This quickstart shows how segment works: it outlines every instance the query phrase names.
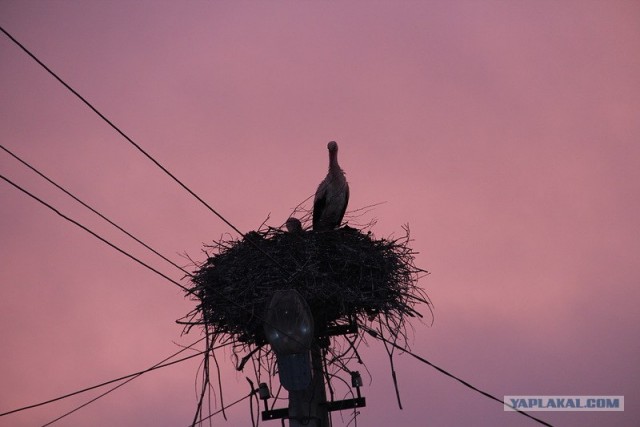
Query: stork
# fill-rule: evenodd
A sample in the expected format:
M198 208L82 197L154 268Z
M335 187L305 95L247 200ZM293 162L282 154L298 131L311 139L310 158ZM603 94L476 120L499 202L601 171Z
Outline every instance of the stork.
M285 224L286 228L289 233L300 233L303 231L301 221L298 219L293 217L289 217L291 218L288 218Z
M330 141L327 146L329 153L329 168L328 173L324 180L319 185L315 194L313 213L313 229L316 231L322 231L333 230L339 226L344 216L349 198L349 187L344 173L338 163L337 155L338 153L338 144L334 141Z

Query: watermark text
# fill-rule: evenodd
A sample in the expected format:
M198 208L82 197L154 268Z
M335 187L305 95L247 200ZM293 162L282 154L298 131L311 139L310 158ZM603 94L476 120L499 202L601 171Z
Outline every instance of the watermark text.
M525 411L624 411L624 396L504 396L504 411L511 411L518 410Z

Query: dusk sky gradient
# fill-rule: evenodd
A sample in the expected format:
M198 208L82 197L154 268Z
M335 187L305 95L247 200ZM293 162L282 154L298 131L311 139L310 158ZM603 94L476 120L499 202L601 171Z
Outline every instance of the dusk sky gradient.
M306 1L302 2L34 1L0 0L0 24L139 144L243 232L257 228L270 214L269 225L282 226L292 208L312 194L327 171L327 141L340 143L340 161L351 187L350 210L384 201L371 213L376 237L399 236L409 223L417 265L433 273L419 282L435 305L433 322L413 322L412 350L493 395L625 395L625 412L533 413L557 426L638 426L640 407L640 1ZM201 337L196 329L185 337L176 321L196 306L182 291L51 212L6 183L0 183L0 413L147 368ZM202 245L233 231L172 181L7 38L0 33L0 143L180 265L203 258ZM361 351L372 377L364 373L366 403L357 421L359 426L531 426L538 425L403 354L395 358L403 410L397 407L387 356L381 344L372 340ZM188 426L198 403L195 388L199 358L145 375L55 424L61 426ZM183 274L126 238L0 150L0 173L175 279ZM0 427L40 426L98 394L101 390L0 418ZM229 351L219 353L226 404L249 393L246 374L235 372ZM250 426L248 401L213 419L216 426ZM333 414L334 426L347 425L352 414ZM277 427L279 420L260 424Z

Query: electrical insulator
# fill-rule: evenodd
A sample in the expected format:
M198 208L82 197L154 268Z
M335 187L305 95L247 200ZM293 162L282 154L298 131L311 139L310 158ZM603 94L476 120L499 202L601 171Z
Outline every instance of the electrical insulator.
M259 386L259 396L261 400L266 400L270 398L270 391L267 384L265 383L260 383Z
M363 384L362 379L359 372L357 371L352 371L351 373L351 377L352 387L360 388Z

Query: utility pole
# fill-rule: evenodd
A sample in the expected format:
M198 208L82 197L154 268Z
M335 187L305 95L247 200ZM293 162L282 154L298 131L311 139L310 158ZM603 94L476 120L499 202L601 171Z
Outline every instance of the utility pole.
M267 402L271 395L266 383L260 384L260 397L264 403L263 420L289 419L289 427L330 427L329 415L331 411L352 409L366 406L365 400L360 393L362 379L357 371L348 371L351 375L351 385L356 391L357 397L335 401L327 402L325 383L325 370L323 350L329 348L331 335L357 334L357 324L353 318L346 324L334 325L330 327L321 323L320 332L314 330L314 322L307 305L296 290L287 290L274 293L267 312L264 330L266 338L275 353L281 385L289 392L289 403L287 408L269 409Z
M289 427L329 427L329 418L326 400L326 393L324 381L324 368L321 348L316 344L311 348L311 359L312 379L310 384L305 390L289 392Z

